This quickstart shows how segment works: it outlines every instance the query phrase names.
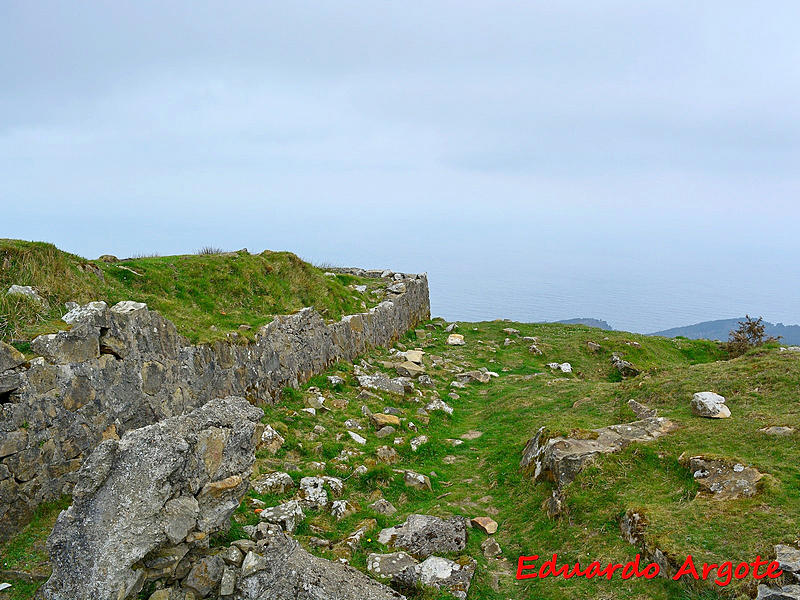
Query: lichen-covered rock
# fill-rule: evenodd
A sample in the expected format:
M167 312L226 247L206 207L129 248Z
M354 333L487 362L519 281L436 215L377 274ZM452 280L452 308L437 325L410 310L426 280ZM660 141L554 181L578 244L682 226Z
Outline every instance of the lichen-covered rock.
M88 361L88 360L100 357L100 347L99 343L100 335L99 329L94 330L87 325L79 325L68 331L64 331L53 334L40 335L31 342L31 349L36 353L42 356L51 363L58 364L64 364Z
M764 475L756 469L736 462L695 456L688 459L688 468L692 472L694 479L700 486L700 492L717 500L729 500L744 497L753 497L759 490L758 484Z
M363 388L386 392L401 396L405 394L405 387L401 381L397 378L391 379L381 374L373 375L359 375L357 378L359 385Z
M445 590L457 598L466 599L477 564L473 559L467 559L458 562L436 556L430 556L421 563L408 567L402 572L394 576L393 580L398 583L411 586L417 585L432 586Z
M800 585L789 585L778 588L774 588L763 584L758 585L756 600L800 600Z
M428 476L411 471L404 471L404 481L405 485L414 489L432 491L432 488L430 480Z
M19 366L25 363L25 358L22 353L12 346L4 342L0 341L0 373L1 373Z
M622 377L636 377L641 372L633 366L630 362L625 360L615 353L616 354L612 354L611 363L615 367Z
M42 598L54 600L114 600L131 597L140 591L147 575L146 570L133 567L170 543L169 537L191 525L186 540L201 540L225 526L247 488L256 442L256 428L263 413L240 397L212 401L191 413L129 432L119 440L106 440L91 455L81 470L73 494L73 506L60 514L48 542L53 572L42 590ZM187 499L183 508L170 504L181 497ZM197 506L196 520L194 516L195 501Z
M415 566L419 562L405 552L397 552L393 553L385 554L370 553L367 559L367 571L379 579L390 579L399 574L409 567Z
M272 454L275 454L283 446L285 439L271 426L267 424L262 434L260 442L260 448L265 449Z
M548 437L545 428L540 428L529 441L524 450L520 465L523 469L532 470L535 480L547 479L562 486L572 481L587 463L595 459L598 455L617 452L634 442L648 442L677 429L677 425L665 418L660 417L641 420L626 424L614 425L594 430L585 439L581 438Z
M383 529L380 533L378 539L380 543L407 551L411 555L421 559L428 557L432 554L463 550L466 546L467 532L467 523L465 518L456 516L445 519L429 515L411 514L402 525Z
M283 494L290 490L294 487L294 482L289 474L284 472L275 472L260 476L252 482L252 486L255 491L260 494Z
M294 540L277 528L272 528L254 552L245 559L248 568L243 567L232 598L236 600L257 600L290 598L294 600L404 600L405 597L353 568L338 562L332 562L312 555L306 551Z
M278 525L284 530L288 532L293 532L296 527L305 517L301 505L297 500L292 500L277 506L264 509L260 514L261 520L270 523Z

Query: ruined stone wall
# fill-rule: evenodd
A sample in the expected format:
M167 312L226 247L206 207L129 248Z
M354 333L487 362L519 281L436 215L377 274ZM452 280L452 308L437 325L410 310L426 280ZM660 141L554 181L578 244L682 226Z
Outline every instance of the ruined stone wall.
M312 308L279 317L258 331L254 342L228 341L195 346L178 334L173 324L141 303L122 302L110 308L96 302L70 312L64 319L72 324L71 330L38 337L31 345L39 357L0 373L0 540L7 538L29 519L35 506L71 493L82 461L104 439L117 438L125 432L188 412L216 398L239 395L255 402L275 402L284 386L295 387L339 360L351 360L371 347L388 345L419 322L431 317L426 275L400 275L348 269L361 276L391 277L384 302L366 312L343 317L339 322L327 323Z

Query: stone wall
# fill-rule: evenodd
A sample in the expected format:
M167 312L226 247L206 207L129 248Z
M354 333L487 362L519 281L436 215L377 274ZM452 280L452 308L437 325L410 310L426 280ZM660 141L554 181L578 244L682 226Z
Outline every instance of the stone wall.
M70 311L64 318L72 329L35 338L31 347L40 357L0 372L0 540L5 539L29 519L35 506L71 493L84 458L104 439L117 439L126 432L196 409L214 398L242 396L254 403L276 401L284 387L295 387L339 360L351 360L371 347L388 345L416 324L431 317L426 275L407 275L348 269L353 274L387 279L386 299L368 312L345 316L339 322L327 323L312 309L304 309L295 314L278 317L257 332L254 343L235 340L195 346L178 334L173 324L141 303L122 302L110 308L100 301ZM5 367L19 361L9 360Z

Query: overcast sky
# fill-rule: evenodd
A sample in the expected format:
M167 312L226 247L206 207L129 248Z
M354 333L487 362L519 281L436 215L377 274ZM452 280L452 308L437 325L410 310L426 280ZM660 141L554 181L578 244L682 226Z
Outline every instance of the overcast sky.
M209 243L229 249L288 249L312 261L430 272L434 312L453 318L511 317L526 320L597 316L617 326L645 331L752 312L776 321L800 322L800 171L800 3L634 1L480 2L293 1L289 2L5 2L0 3L0 237L46 240L81 255L189 252Z

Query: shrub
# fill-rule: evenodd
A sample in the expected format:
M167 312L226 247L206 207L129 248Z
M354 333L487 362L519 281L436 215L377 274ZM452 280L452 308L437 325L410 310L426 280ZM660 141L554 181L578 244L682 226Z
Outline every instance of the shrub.
M778 341L779 338L766 335L763 318L753 319L747 314L744 321L739 322L739 327L730 332L726 348L729 354L734 357L742 355L750 349L761 346L765 344Z

